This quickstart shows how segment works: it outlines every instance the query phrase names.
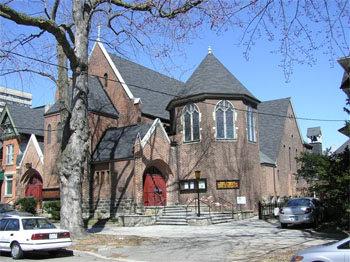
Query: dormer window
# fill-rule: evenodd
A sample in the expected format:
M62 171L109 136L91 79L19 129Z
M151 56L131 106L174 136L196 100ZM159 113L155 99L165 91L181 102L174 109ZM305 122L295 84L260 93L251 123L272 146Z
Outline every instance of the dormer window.
M216 125L216 138L219 139L235 139L235 111L233 105L229 102L225 100L223 100L218 103L215 109Z
M183 122L184 138L184 142L188 142L199 141L200 139L199 117L199 110L197 106L193 103L188 103L185 107L183 113Z
M104 88L107 88L108 84L108 75L106 72L104 75Z

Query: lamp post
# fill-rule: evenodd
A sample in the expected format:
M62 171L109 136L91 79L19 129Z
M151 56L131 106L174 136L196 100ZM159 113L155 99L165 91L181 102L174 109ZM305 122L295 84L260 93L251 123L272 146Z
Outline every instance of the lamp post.
M197 216L200 217L200 205L199 190L199 185L200 175L200 171L195 171L195 177L197 181L197 186L198 202L198 211Z

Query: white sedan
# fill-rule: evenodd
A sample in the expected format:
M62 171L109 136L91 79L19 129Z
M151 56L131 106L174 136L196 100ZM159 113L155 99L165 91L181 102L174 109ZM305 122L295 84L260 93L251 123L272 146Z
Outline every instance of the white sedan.
M53 254L60 250L69 246L72 244L69 231L58 229L50 222L46 218L38 217L31 217L13 216L11 217L5 217L0 220L0 251L10 251L13 259L19 259L23 257L23 252L28 251L47 251Z

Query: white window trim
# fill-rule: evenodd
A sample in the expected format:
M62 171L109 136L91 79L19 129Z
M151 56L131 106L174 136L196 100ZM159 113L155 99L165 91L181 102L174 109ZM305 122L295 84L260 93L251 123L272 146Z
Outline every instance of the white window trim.
M13 193L14 177L14 173L5 173L4 176L4 197L12 197ZM8 176L12 176L12 184L11 193L10 195L7 191L7 183L8 179L7 178Z

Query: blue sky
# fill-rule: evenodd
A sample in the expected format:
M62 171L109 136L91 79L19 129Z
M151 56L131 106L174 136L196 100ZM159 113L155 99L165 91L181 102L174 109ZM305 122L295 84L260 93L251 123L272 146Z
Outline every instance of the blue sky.
M343 110L345 103L346 95L339 88L344 71L339 64L321 51L316 52L317 61L312 67L305 64L294 66L293 72L287 84L282 68L278 66L281 59L281 55L270 52L275 48L277 43L271 43L264 40L258 41L251 51L248 62L243 56L244 47L236 44L237 40L232 32L227 32L219 36L210 31L203 30L200 34L202 39L193 39L191 44L183 44L184 56L171 57L177 68L173 70L171 75L185 82L207 53L208 46L211 46L213 53L243 85L261 101L291 97L297 117L302 118L332 120L344 120L350 118ZM42 78L31 77L31 81L26 80L22 83L14 77L0 77L0 85L33 93L33 106L40 106L54 101L55 87L53 83ZM300 119L298 121L304 140L309 141L306 137L307 128L320 126L323 134L323 147L335 149L342 145L348 138L337 131L345 123L341 121L309 121ZM164 67L158 65L167 63L165 59L159 60L151 59L142 55L132 59L136 62L156 70L164 72Z

